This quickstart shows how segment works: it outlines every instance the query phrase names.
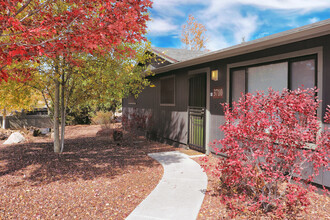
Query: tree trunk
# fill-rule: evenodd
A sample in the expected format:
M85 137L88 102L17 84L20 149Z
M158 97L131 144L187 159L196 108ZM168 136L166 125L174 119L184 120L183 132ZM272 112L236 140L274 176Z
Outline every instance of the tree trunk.
M59 97L60 84L58 78L57 80L57 76L56 75L54 80L55 86L55 92L54 109L54 152L56 153L60 153L60 145L59 128L59 104L60 95Z
M2 124L2 128L5 129L6 129L6 109L4 106L3 113Z
M64 148L64 144L65 130L65 113L66 109L65 104L65 76L63 71L62 75L61 92L61 148L60 152L62 153Z

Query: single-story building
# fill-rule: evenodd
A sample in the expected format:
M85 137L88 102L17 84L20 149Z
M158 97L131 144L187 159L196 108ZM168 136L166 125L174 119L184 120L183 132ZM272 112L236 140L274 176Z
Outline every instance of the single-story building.
M8 129L17 129L25 127L49 128L53 128L53 124L52 119L49 114L47 108L36 108L31 111L27 111L12 113L9 115L5 117L5 128ZM2 127L3 123L4 123L2 114L1 116L0 114L0 126Z
M327 105L330 105L330 19L319 22L247 42L224 49L207 53L194 52L181 49L153 48L153 52L157 58L155 62L151 63L154 75L149 77L152 86L144 89L137 99L131 98L123 99L123 116L131 119L139 115L138 123L144 122L140 127L146 128L150 135L177 145L182 144L203 152L209 153L213 150L207 144L224 137L218 127L225 122L223 110L220 103L236 101L242 92L251 92L257 90L265 90L269 87L279 90L286 88L294 90L302 85L306 87L318 87L319 91L318 96L323 102L318 111L319 117L323 116ZM330 187L330 175L320 180L322 185L327 182ZM330 126L323 123L322 126Z

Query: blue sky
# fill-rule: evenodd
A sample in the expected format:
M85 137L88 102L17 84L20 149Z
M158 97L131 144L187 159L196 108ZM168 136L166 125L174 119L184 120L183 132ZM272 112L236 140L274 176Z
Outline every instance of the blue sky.
M207 30L206 34L208 38L207 48L211 50L217 50L241 43L244 36L245 42L283 31L291 29L312 23L330 18L330 0L153 0L153 8L149 11L152 19L148 24L149 31L147 37L151 42L153 46L162 47L183 48L180 38L182 25L185 24L189 14L191 14L196 18L198 22L204 24Z

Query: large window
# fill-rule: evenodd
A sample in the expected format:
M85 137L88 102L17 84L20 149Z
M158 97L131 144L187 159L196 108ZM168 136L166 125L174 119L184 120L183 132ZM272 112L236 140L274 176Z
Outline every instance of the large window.
M174 76L170 76L172 77L162 78L160 81L161 84L160 89L161 89L160 96L160 104L163 105L174 105L175 103L175 80Z
M272 87L274 90L279 91L287 87L288 83L288 66L287 62L283 62L281 63L271 64L254 67L251 67L247 69L247 80L248 86L247 91L251 93L258 90L267 91L269 87Z
M260 65L242 67L233 69L231 71L231 101L237 101L241 95L241 93L245 93L249 92L252 93L258 90L267 93L268 88L271 87L276 91L280 91L285 88L293 90L303 86L303 88L313 88L317 86L316 75L316 56L313 55L295 59L290 59L277 62Z

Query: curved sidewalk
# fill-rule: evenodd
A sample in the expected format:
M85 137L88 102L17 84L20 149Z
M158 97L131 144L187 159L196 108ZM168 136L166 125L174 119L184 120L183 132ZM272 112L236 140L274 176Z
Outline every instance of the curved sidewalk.
M130 220L152 220L161 219L174 220L178 219L183 220L185 219L189 220L196 219L203 201L205 192L207 188L207 177L198 163L190 159L188 155L175 151L170 152L154 153L147 154L161 163L164 168L164 174L160 182L156 187L142 203L138 205L134 211L125 219Z

